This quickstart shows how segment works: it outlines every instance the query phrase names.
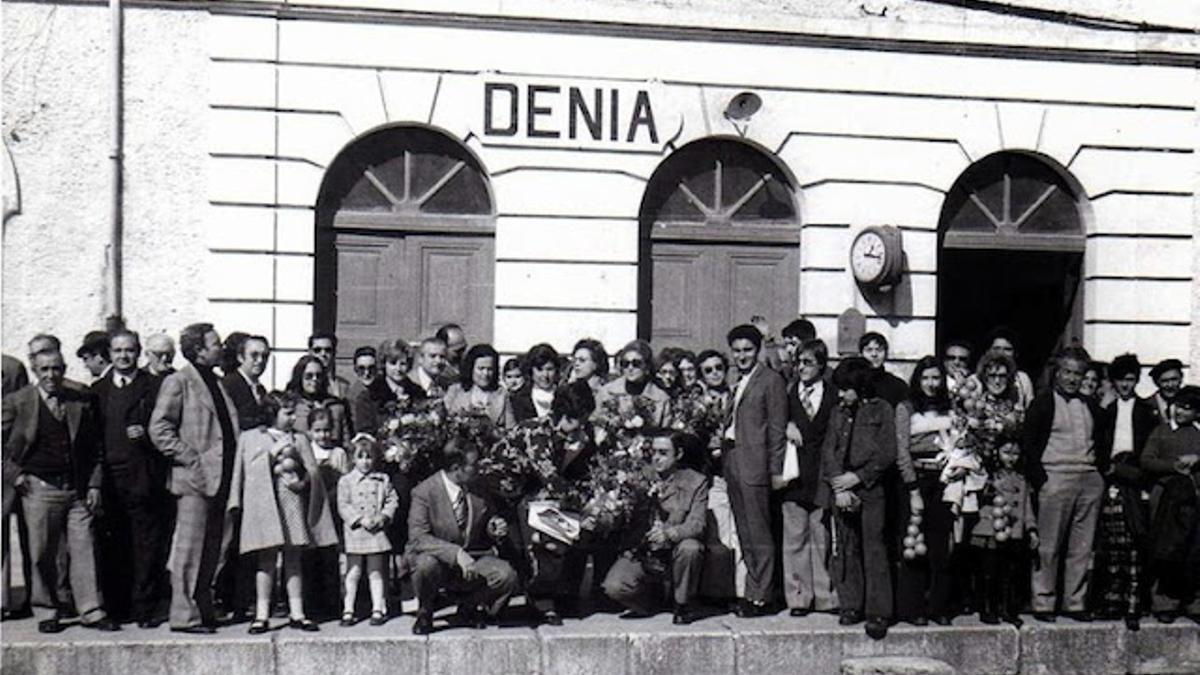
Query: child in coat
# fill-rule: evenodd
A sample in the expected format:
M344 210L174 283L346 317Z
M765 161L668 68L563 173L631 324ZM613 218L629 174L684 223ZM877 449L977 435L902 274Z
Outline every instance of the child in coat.
M293 395L273 391L261 404L264 415L273 421L272 427L260 427L243 432L239 438L227 510L243 512L238 551L254 556L258 567L255 576L255 617L248 628L251 634L265 633L269 628L270 605L278 555L282 555L290 618L289 627L306 631L316 631L320 628L305 615L300 553L307 548L335 545L337 540L323 484L318 477L318 467L307 437L294 431L296 402Z
M323 484L331 508L334 530L340 540L342 525L336 506L338 481L350 468L346 451L339 445L338 420L328 407L315 407L307 412L306 427L318 468L317 475ZM333 547L305 551L302 562L303 568L302 572L308 586L309 614L320 618L336 617L340 609L342 590L341 568L338 549Z
M1030 486L1018 467L1021 456L1020 447L1010 440L998 449L999 466L990 477L980 506L979 517L971 530L970 543L977 563L975 567L977 603L981 622L988 624L998 624L1001 618L1018 627L1021 623L1017 615L1021 604L1021 570L1027 567L1031 551L1036 551L1038 545L1037 522L1033 512Z
M394 518L399 502L388 475L375 469L380 453L379 445L371 435L359 432L351 442L352 469L338 481L338 510L342 518L344 550L347 556L347 568L341 625L352 625L356 620L354 611L358 588L364 566L366 567L372 603L371 625L382 625L387 615L384 572L393 546L386 533L387 526Z

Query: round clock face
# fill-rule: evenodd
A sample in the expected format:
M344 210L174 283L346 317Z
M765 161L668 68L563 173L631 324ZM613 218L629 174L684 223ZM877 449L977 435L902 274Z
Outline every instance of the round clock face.
M887 262L884 242L881 236L876 232L868 230L858 235L853 243L850 254L851 269L857 281L864 283L870 283L879 279L883 274Z

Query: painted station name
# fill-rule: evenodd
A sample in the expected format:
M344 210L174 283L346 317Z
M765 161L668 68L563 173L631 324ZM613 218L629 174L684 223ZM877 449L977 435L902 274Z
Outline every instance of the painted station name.
M655 116L650 87L631 86L627 83L578 85L565 83L544 83L485 80L483 84L483 117L482 134L484 140L499 141L510 139L540 144L571 142L588 145L655 146L659 144L659 129Z

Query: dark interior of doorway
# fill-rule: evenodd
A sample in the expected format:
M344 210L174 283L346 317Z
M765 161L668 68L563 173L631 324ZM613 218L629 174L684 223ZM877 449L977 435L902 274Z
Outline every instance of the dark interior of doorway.
M939 256L937 339L939 346L952 339L965 339L975 346L977 355L990 331L999 326L1007 326L1020 337L1018 366L1037 381L1047 361L1058 348L1082 337L1079 316L1079 300L1082 254L1075 252L1060 252L954 249L941 249Z

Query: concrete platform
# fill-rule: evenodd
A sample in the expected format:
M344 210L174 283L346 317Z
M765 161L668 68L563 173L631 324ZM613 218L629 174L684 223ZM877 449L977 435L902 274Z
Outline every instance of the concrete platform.
M785 615L748 620L716 615L686 627L671 626L668 614L632 622L601 614L553 628L493 627L480 631L447 628L427 637L411 636L411 616L397 617L382 627L324 625L318 635L276 629L264 636L248 636L245 625L230 626L213 636L179 636L162 627L150 631L129 627L118 633L104 634L73 627L56 636L39 635L33 620L4 623L0 628L0 662L4 675L138 675L142 673L161 675L330 675L436 674L471 675L523 674L606 675L710 674L762 675L841 673L1082 674L1200 674L1200 626L1187 620L1164 626L1148 620L1138 633L1127 631L1120 622L1081 624L1062 619L1055 625L985 626L970 618L959 618L953 628L895 626L884 641L868 640L861 627L842 628L831 615L815 615L798 620Z

